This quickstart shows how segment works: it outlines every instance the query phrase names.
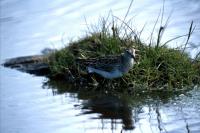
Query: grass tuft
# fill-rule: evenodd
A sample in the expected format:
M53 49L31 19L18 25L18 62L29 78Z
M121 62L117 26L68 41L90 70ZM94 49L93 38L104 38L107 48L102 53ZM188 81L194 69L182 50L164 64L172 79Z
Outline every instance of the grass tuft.
M185 53L186 46L193 30L193 21L191 24L188 36L187 42L183 44L184 48L183 50L175 48L170 48L165 44L160 44L163 30L163 26L159 28L157 43L153 44L151 37L150 44L146 44L141 41L134 30L126 23L124 21L122 22L123 28L117 25L119 19L115 17L115 21L108 22L108 19L101 19L101 24L97 30L92 32L90 31L91 34L77 41L69 43L68 46L49 55L49 62L51 73L51 77L68 77L67 80L71 77L75 78L75 82L79 81L90 82L91 75L87 75L81 73L79 66L77 66L75 60L78 58L94 58L103 56L108 55L114 55L121 54L124 49L131 48L133 47L139 50L139 55L137 58L140 63L135 65L129 72L129 73L118 79L109 80L101 78L97 75L94 76L97 81L103 86L107 87L109 89L114 89L118 87L119 89L118 91L125 87L130 89L126 90L132 91L133 87L130 86L146 86L147 89L167 89L182 88L200 83L200 58L196 56L195 61L191 59L189 55Z

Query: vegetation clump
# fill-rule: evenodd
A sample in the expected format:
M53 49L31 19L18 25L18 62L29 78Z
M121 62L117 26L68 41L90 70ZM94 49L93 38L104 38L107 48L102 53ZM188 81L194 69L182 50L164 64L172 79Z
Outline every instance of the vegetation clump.
M98 30L77 41L69 43L68 46L49 55L49 64L51 72L50 77L52 78L59 77L63 77L69 81L77 82L79 85L83 82L87 83L93 81L94 79L103 86L107 86L108 89L129 87L128 88L142 85L152 89L154 88L158 89L167 88L182 88L187 86L194 85L200 83L200 58L198 57L193 60L190 57L185 51L187 44L184 44L184 49L170 48L160 43L161 33L160 31L164 29L161 27L158 34L157 43L153 44L154 43L147 44L143 43L140 38L140 34L136 34L135 30L133 30L125 22L125 26L120 26L113 22L108 24L107 20L103 20L101 26L100 30ZM89 58L93 58L100 57L107 55L117 55L122 53L125 50L123 49L134 48L139 50L139 55L137 58L138 64L135 64L133 68L129 72L129 73L120 78L111 80L105 79L97 75L90 75L82 71L82 68L76 64L76 59L81 58L85 59ZM193 29L191 23L190 31L189 31L187 43L191 34Z

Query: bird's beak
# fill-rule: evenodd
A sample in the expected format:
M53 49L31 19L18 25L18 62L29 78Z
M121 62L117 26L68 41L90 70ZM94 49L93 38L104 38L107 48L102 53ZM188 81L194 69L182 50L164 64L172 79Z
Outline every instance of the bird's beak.
M135 51L130 51L128 50L127 50L129 54L130 52L131 58L132 58L136 61L137 60L136 57L138 54L135 53L140 51L134 48L132 49ZM134 54L132 53L134 52Z
M134 55L132 53L131 56L136 62L136 59Z
M134 50L137 52L139 52L139 50L137 49Z

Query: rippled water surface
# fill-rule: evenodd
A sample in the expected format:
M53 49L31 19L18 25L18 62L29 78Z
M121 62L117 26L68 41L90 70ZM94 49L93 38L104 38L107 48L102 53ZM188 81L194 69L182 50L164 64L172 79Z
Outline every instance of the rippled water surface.
M50 82L45 78L32 75L1 67L0 66L0 132L5 133L88 133L124 132L149 133L161 132L180 133L200 133L200 90L197 86L191 90L186 92L162 93L158 93L150 95L145 94L139 95L134 94L130 95L124 94L117 95L104 92L96 92L77 89L73 86L68 85L62 82ZM60 48L70 40L74 40L84 35L87 28L85 18L88 24L93 24L98 21L98 17L107 15L111 9L113 14L122 18L125 16L130 0L121 0L117 1L113 0L98 0L91 1L87 0L83 1L79 0L58 0L54 1L44 0L1 0L0 5L0 64L8 58L27 55L38 54L44 47L56 48ZM166 19L172 11L169 25L165 35L163 41L175 36L184 34L188 32L188 27L193 19L196 29L190 42L198 46L200 42L199 38L200 34L200 1L196 0L166 0L165 5L165 13ZM155 0L135 0L133 4L128 17L134 16L133 25L140 31L146 22L147 27L144 31L143 38L144 42L151 31L160 10L164 2ZM176 45L185 40L177 40L172 46ZM191 49L187 52L194 53L200 49L195 50Z

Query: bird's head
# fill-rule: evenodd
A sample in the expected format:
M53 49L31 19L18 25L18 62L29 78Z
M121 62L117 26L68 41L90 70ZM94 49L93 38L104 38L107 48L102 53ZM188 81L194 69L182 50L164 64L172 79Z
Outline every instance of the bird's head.
M126 49L125 52L126 56L127 56L134 59L136 61L137 60L136 57L137 56L136 52L140 51L134 48L130 48L132 49Z

